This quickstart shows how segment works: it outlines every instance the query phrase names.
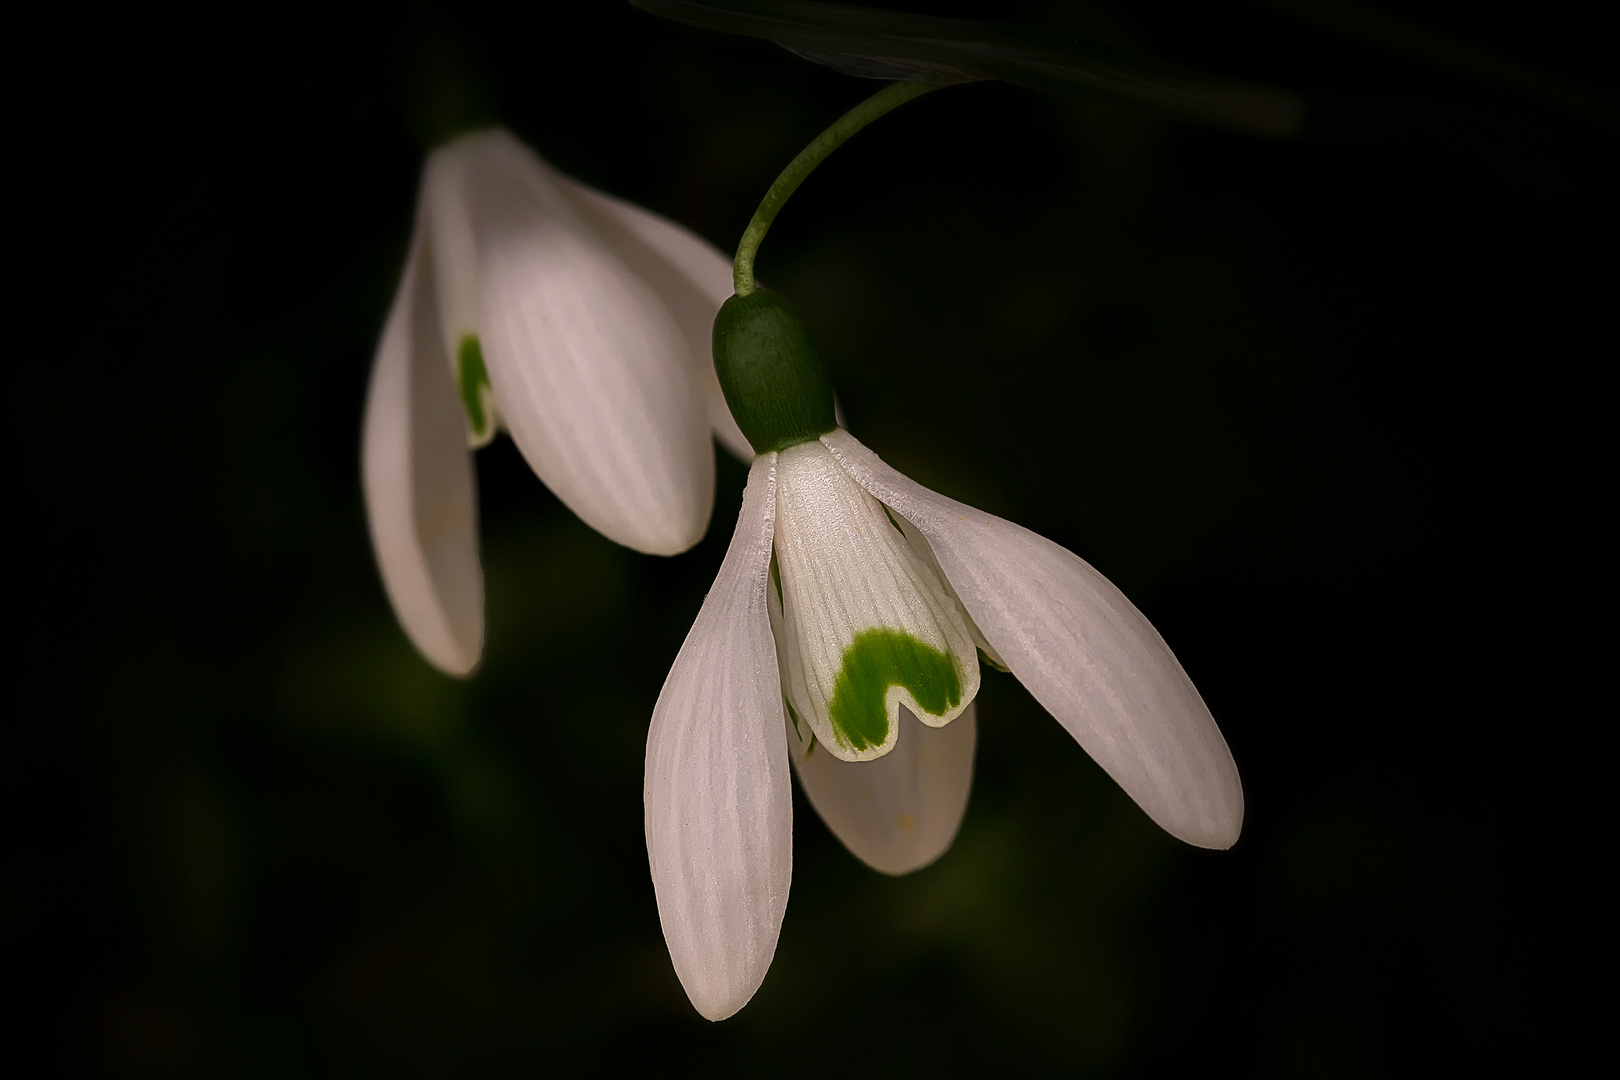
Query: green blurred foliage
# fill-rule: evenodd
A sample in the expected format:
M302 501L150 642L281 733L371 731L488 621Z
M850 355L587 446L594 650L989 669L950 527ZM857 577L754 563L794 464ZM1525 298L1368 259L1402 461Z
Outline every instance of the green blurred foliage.
M867 871L796 802L794 891L775 965L753 1004L718 1026L692 1013L664 952L642 841L641 760L652 703L730 539L745 468L721 454L715 522L701 546L674 560L636 556L593 534L546 492L504 437L478 455L490 644L472 680L446 680L417 657L393 620L371 559L358 486L358 422L370 358L406 244L421 153L411 133L408 20L260 11L251 33L208 31L145 14L91 30L73 83L27 121L24 141L49 165L24 176L31 293L7 411L18 621L0 930L7 966L28 990L22 1037L61 1068L116 1076L495 1076L636 1069L711 1075L1386 1075L1450 1067L1513 1074L1554 1061L1559 1008L1548 996L1569 811L1533 729L1587 721L1558 697L1585 647L1560 628L1562 598L1598 595L1583 566L1589 422L1589 339L1612 298L1591 259L1612 247L1613 137L1574 117L1246 5L1028 3L896 5L1073 29L1213 71L1299 88L1321 123L1296 141L1265 142L991 84L951 88L908 106L843 147L795 196L762 249L760 279L791 297L816 335L854 433L917 480L1055 537L1109 574L1154 619L1210 702L1243 771L1249 806L1243 841L1228 854L1191 850L1160 834L1007 674L985 673L976 786L960 839L938 864L900 880ZM774 174L821 127L873 89L765 44L705 34L605 3L567 12L468 5L461 24L505 121L561 169L684 223L729 250ZM1550 15L1524 23L1430 2L1405 14L1590 84L1594 37Z

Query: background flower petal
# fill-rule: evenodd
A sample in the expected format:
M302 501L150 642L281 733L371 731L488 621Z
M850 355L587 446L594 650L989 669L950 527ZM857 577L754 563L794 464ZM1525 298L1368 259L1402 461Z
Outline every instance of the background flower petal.
M362 478L370 533L386 592L407 635L429 661L449 674L466 675L480 660L484 632L482 572L479 564L475 481L460 404L443 349L424 230L419 227L413 237L402 280L387 319L372 372L364 414L362 442Z
M713 1021L740 1010L758 989L774 954L792 878L792 805L787 742L779 719L783 709L774 645L766 606L774 515L775 454L759 457L752 466L737 528L718 575L660 693L649 730L644 789L646 839L660 918L676 973L697 1010Z
M478 147L483 134L467 135L433 151L425 161L421 216L427 233L433 290L436 300L440 335L447 355L453 357L465 336L478 334L480 302L478 293L477 246L467 203L467 167L479 158Z
M851 762L840 760L820 746L800 742L790 720L786 731L789 744L794 747L793 760L806 796L828 827L856 857L874 869L899 876L934 862L952 845L965 813L972 781L976 736L975 709L972 703L950 724L936 728L922 723L907 709L902 708L899 736L890 753L869 761Z
M1011 671L1154 820L1178 838L1199 846L1224 849L1237 841L1243 814L1242 786L1229 750L1206 705L1161 636L1120 591L1075 554L1019 526L934 493L895 471L841 429L822 438L858 482L921 530L966 610Z
M715 246L689 230L632 203L598 191L560 174L553 175L572 205L622 259L663 299L688 341L694 376L711 426L720 443L741 461L751 462L755 455L726 404L712 360L713 323L720 307L733 293L732 260Z
M483 360L479 338L480 308L477 244L467 200L467 169L478 157L484 132L464 136L434 150L426 160L422 193L422 221L426 233L440 335L453 379L463 399L469 447L478 449L492 441L499 428L498 410Z
M465 172L468 206L478 244L481 342L502 420L536 474L585 522L621 544L651 554L676 554L697 542L706 530L714 497L714 462L709 423L693 377L687 340L661 298L596 235L562 195L548 167L510 135L496 129L469 146Z

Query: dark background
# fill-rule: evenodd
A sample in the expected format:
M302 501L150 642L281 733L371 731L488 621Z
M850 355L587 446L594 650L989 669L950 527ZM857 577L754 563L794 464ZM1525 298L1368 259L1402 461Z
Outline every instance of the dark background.
M709 1075L1379 1075L1558 1071L1568 1021L1560 971L1593 950L1567 900L1597 853L1571 837L1592 790L1577 779L1610 718L1570 696L1599 653L1609 578L1593 539L1606 481L1594 368L1612 366L1614 135L1613 82L1595 5L1506 9L1389 0L1386 11L1549 75L1463 62L1420 36L1362 40L1320 25L1322 4L909 4L1080 31L1207 69L1299 88L1313 108L1300 138L1271 142L989 83L953 88L908 106L848 144L801 189L762 248L760 275L795 301L818 338L855 434L919 481L1053 537L1104 570L1157 623L1212 706L1245 777L1246 830L1226 854L1189 849L1159 832L1010 677L986 672L976 784L960 838L937 865L898 880L865 869L797 802L794 889L776 962L754 1002L718 1026L696 1016L676 981L659 932L641 828L642 755L652 703L730 538L746 468L722 454L714 525L698 549L672 560L630 554L586 529L541 486L505 438L478 455L489 638L483 669L466 683L442 678L417 657L392 618L370 554L358 484L358 422L372 352L402 261L421 159L403 89L410 17L235 9L218 23L141 14L60 26L36 39L44 76L14 99L14 326L5 420L13 626L0 904L0 960L25 999L11 1053L106 1076L513 1076L625 1067ZM730 251L774 173L823 126L874 89L775 48L664 23L615 2L470 7L459 16L509 125L561 170L672 217Z

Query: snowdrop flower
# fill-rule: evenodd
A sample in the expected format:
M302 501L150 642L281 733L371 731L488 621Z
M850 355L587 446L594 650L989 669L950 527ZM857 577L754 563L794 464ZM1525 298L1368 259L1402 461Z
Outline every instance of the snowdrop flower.
M660 918L677 974L699 1013L718 1021L743 1007L759 986L774 954L793 869L790 759L813 806L852 852L879 870L900 874L933 861L949 846L966 805L974 747L972 702L979 685L979 655L1012 673L1155 822L1192 845L1225 849L1238 838L1244 803L1235 764L1209 710L1163 639L1120 591L1076 555L1026 529L930 491L892 469L833 421L830 392L809 336L780 296L759 290L727 300L714 327L714 356L726 397L755 450L736 531L719 572L657 700L648 740L644 793L646 835Z
M707 353L711 321L731 289L731 261L704 240L661 217L573 181L552 169L505 130L489 129L462 136L432 152L426 164L406 266L376 354L363 423L363 484L371 535L388 596L409 637L426 658L449 674L466 675L480 659L483 635L483 597L472 452L504 428L541 479L585 522L620 544L651 554L678 554L702 538L712 509L714 472L711 432L746 460L750 450L726 408Z

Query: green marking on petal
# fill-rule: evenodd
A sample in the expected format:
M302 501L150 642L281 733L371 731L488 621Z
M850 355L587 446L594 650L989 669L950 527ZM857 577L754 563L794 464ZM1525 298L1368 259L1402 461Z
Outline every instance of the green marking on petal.
M890 726L884 699L890 686L904 686L924 712L939 717L961 701L961 681L949 655L900 630L874 629L859 633L844 654L827 712L834 731L844 745L856 751L886 743Z
M476 438L482 439L489 433L490 419L486 411L484 401L486 392L492 393L478 337L472 334L466 334L459 343L457 370L459 389L470 429Z
M904 530L896 519L894 515L887 505L880 504L886 516L894 528L903 536L905 535Z

